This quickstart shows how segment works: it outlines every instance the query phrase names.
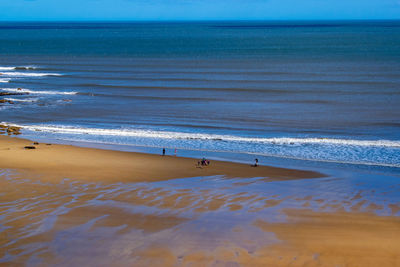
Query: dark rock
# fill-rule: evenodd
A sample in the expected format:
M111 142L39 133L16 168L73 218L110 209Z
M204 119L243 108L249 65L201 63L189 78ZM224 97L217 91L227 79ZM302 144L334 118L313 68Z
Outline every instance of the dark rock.
M8 126L7 131L8 132L19 132L21 128L21 127L12 126Z
M28 149L36 149L36 147L34 146L26 146L23 148Z
M30 93L26 93L12 92L0 92L0 96L6 96L21 95L27 95Z
M18 66L13 69L18 70L32 70L36 68L32 67L26 67L22 66Z
M35 145L39 145L39 143L37 142L32 143Z
M10 100L8 100L0 99L0 103L5 103L14 104L14 102Z
M6 131L8 135L15 134L13 135L17 135L21 134L20 131L21 127L11 126L4 125L0 125L0 129L3 131Z

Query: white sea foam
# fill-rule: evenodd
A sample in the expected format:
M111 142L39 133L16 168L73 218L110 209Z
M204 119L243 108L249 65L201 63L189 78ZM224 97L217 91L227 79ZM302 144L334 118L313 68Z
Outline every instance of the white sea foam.
M37 98L26 98L22 99L12 98L5 98L3 99L15 102L34 102L38 100Z
M0 83L7 83L12 79L9 78L0 78Z
M137 129L112 129L88 128L67 126L45 125L21 125L23 128L34 131L70 134L81 134L103 136L139 137L140 138L182 139L189 140L205 140L227 142L254 143L276 145L289 145L293 146L300 145L319 145L342 146L373 147L377 147L400 148L400 140L363 140L345 139L323 138L289 138L285 137L267 138L245 137L239 136L196 133L175 132L167 131L157 131Z
M33 70L37 68L34 66L18 66L12 67L6 66L8 67L2 66L0 66L0 71L8 71L20 69L31 70Z
M65 141L69 140L83 142L156 147L164 147L193 150L248 154L263 156L286 158L301 160L308 160L320 162L327 162L394 167L400 168L400 161L398 155L400 151L400 140L364 140L329 138L291 138L287 137L263 138L213 134L147 130L130 128L118 129L90 128L84 127L40 124L42 125L24 125L8 124L23 127L23 133L29 135L39 135L45 138L54 138Z
M0 66L0 71L6 71L13 70L16 68L14 67L4 67Z
M20 69L25 70L34 70L38 68L34 66L17 66L13 68L16 70Z
M77 92L71 91L39 91L26 89L20 88L22 89L12 88L1 88L0 90L8 92L22 93L37 94L57 95L73 95L77 94Z
M25 72L0 72L1 77L2 76L13 77L36 77L53 76L62 76L62 74L54 73L43 73Z

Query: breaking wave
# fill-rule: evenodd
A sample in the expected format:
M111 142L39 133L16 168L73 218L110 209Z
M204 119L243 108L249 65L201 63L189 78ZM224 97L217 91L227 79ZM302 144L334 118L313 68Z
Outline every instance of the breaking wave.
M14 77L36 77L53 76L62 76L62 74L54 73L42 73L24 72L1 72L2 77L3 76Z
M35 98L27 98L23 99L11 98L3 98L6 100L16 102L35 102L39 99Z
M266 138L245 137L229 135L208 134L165 131L159 131L135 129L112 129L90 128L85 128L69 126L58 126L50 125L46 126L42 125L25 125L24 128L31 130L36 130L53 132L58 133L81 134L118 136L139 137L152 138L175 139L200 140L228 141L235 142L243 142L280 145L296 145L319 144L350 146L373 147L391 147L400 148L400 141L394 140L362 140L344 139L322 138L290 138L286 137Z
M39 136L50 139L54 138L67 141L75 141L121 145L129 145L155 147L166 147L192 150L239 153L253 155L268 156L306 160L341 163L395 167L400 167L400 140L364 140L329 138L276 137L270 138L200 133L161 131L132 128L109 129L56 125L21 125L9 124L22 127L24 133L33 136Z
M21 89L15 88L1 88L0 90L8 92L18 93L37 94L56 95L73 95L77 94L77 92L71 91L46 91L48 90L42 91L38 90L40 91L26 89L20 88Z
M34 66L12 66L14 67L6 66L0 66L0 71L4 71L19 70L34 70L38 68Z

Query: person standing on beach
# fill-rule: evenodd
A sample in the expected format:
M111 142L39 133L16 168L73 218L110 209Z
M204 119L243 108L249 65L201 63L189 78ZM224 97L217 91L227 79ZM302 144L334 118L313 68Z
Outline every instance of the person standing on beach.
M258 159L256 157L254 167L257 167L258 165Z
M166 151L164 147L162 151L162 156L165 156L165 153Z

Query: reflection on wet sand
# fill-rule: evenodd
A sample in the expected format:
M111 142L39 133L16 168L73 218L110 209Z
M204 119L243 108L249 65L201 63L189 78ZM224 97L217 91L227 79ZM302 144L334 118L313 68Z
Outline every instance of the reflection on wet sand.
M400 248L400 217L394 217L379 216L368 213L360 213L338 212L334 213L318 212L307 210L294 210L288 209L284 211L288 219L288 223L270 223L260 220L256 220L255 225L265 231L275 233L279 239L287 241L284 243L271 246L267 254L269 259L280 255L282 259L280 266L288 266L294 262L298 265L303 266L334 266L339 263L348 266L400 266L400 257L397 255Z
M33 176L26 178L16 172L3 170L0 175L0 264L20 264L35 265L50 264L61 265L124 266L128 265L143 266L315 266L323 265L356 266L399 266L400 234L400 181L393 179L376 186L362 181L358 178L349 179L329 178L266 182L265 178L227 179L222 176L199 177L148 183L128 183L108 184L79 182L66 179L59 183L45 183Z

